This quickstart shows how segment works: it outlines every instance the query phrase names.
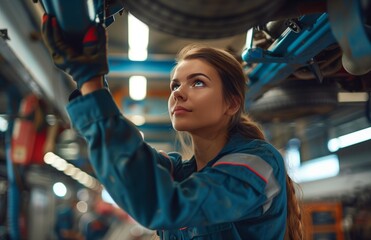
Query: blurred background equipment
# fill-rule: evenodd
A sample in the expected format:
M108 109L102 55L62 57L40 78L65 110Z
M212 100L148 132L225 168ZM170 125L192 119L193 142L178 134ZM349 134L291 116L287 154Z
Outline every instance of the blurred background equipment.
M140 0L52 0L30 1L14 0L0 2L0 238L23 239L58 239L53 227L58 221L57 208L68 205L74 214L73 232L75 237L82 237L90 229L102 230L108 239L147 239L154 232L142 228L113 203L101 198L102 188L90 166L85 143L71 128L64 108L75 85L69 77L55 68L40 36L41 19L45 11L56 16L63 29L66 37L72 40L82 35L86 26L94 20L105 24L108 34L109 53L108 58L110 71L107 78L113 96L119 108L141 131L145 140L154 147L166 151L178 150L167 110L167 98L169 94L169 74L175 63L173 58L183 46L195 42L228 50L242 63L249 80L246 96L246 111L261 123L269 141L283 152L289 172L300 185L306 210L307 239L337 239L358 240L369 239L371 164L371 141L366 136L371 123L371 26L371 1L353 0L319 0L235 1L209 0L205 1L159 0L148 1ZM139 96L132 95L139 87L142 91ZM25 102L29 103L27 110L21 107ZM359 134L356 140L347 138ZM106 230L106 219L111 225Z

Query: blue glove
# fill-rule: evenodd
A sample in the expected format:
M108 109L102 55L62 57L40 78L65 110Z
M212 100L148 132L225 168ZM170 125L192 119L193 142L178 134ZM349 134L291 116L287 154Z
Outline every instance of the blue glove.
M108 73L107 50L106 33L104 27L99 24L93 25L87 30L80 46L75 46L70 44L63 38L62 31L58 25L56 18L46 14L43 16L42 31L43 39L56 66L60 69L72 76L73 80L77 82L77 88L80 89L82 84L98 76L103 76Z

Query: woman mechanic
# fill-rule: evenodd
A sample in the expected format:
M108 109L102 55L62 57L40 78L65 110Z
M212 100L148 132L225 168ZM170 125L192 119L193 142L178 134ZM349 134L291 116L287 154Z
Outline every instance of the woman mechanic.
M286 173L283 159L278 151L265 140L262 130L245 113L244 101L246 86L246 78L240 63L231 55L225 51L209 47L193 46L186 47L179 53L176 64L170 76L170 88L171 92L168 102L168 109L172 124L175 130L189 138L194 157L184 161L179 153L173 152L166 154L161 153L149 146L143 139L137 128L121 114L110 93L104 76L108 73L106 31L100 24L89 28L83 40L81 49L77 49L64 41L55 17L44 15L42 28L43 38L56 66L70 75L77 84L77 89L71 96L67 108L73 128L86 139L89 147L90 160L98 178L118 205L139 223L148 228L156 230L161 239L292 239L302 239L300 210L295 195L293 183Z

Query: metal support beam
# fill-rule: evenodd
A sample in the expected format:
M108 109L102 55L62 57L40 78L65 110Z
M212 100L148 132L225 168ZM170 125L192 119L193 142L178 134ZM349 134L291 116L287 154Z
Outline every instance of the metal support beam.
M250 82L249 89L246 95L246 107L248 108L252 102L262 95L266 91L271 87L277 85L286 78L298 68L309 64L310 60L321 51L336 41L332 34L326 13L322 14L315 14L302 17L299 22L303 29L299 32L290 31L290 30L274 43L269 51L269 53L262 57L266 59L257 59L253 56L249 55L249 51L245 52L242 56L245 61L249 63L254 62L260 62L249 75Z

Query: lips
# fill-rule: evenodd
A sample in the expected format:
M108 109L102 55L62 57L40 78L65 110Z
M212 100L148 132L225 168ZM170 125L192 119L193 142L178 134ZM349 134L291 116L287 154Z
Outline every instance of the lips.
M190 112L192 111L188 109L181 106L177 106L172 110L172 114L176 114L181 113Z

